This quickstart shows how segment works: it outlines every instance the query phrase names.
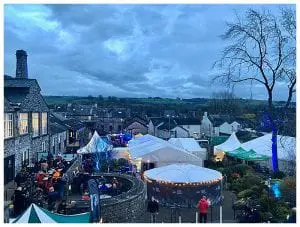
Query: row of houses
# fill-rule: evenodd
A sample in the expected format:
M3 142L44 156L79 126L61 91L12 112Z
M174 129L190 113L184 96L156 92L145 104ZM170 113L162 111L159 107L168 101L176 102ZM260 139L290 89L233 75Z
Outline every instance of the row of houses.
M27 54L23 49L16 52L17 63L16 72L16 77L4 76L4 154L5 184L14 179L15 174L19 172L23 166L27 166L33 163L49 153L55 154L64 153L69 150L76 149L84 145L88 141L87 129L83 123L77 120L67 119L60 119L51 113L41 93L41 89L36 79L28 79L27 62Z
M173 137L177 138L192 137L196 138L217 136L224 135L229 135L242 129L242 125L235 121L229 123L223 120L209 117L206 111L202 119L192 118L150 118L148 128L148 133L155 136L166 139Z

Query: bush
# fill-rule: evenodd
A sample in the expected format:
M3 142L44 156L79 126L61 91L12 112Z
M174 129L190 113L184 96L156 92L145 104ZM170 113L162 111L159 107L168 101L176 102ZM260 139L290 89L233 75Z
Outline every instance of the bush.
M285 177L287 175L285 173L281 171L276 171L278 172L272 173L272 178L279 179L281 179Z
M295 207L296 205L296 178L292 177L288 177L283 180L280 186L281 192L282 190L282 195L283 199L287 202L289 202L291 207Z
M254 193L255 192L250 189L245 189L247 190L244 190L238 193L237 197L240 199L243 198L247 198L251 197Z

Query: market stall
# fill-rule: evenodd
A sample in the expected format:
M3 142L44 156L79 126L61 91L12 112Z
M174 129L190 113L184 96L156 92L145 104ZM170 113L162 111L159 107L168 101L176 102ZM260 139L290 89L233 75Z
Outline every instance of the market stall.
M34 204L31 204L27 210L22 214L14 220L12 220L12 223L89 223L90 212L74 215L62 215L51 212L38 206Z

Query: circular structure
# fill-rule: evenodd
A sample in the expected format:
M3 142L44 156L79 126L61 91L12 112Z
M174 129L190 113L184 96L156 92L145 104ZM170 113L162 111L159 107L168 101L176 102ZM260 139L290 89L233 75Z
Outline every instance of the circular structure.
M204 194L209 199L212 205L219 204L221 196L222 174L218 171L189 164L173 164L166 166L149 170L144 173L144 176L147 182L148 191L148 197L153 196L160 201L160 203L167 206L176 204L185 207L195 206Z
M100 215L104 223L131 223L135 221L144 211L145 207L144 206L145 203L146 189L144 182L130 175L121 174L105 173L101 173L90 176L92 177L90 178L99 179L101 175L105 178L107 182L111 182L113 178L116 178L121 185L119 193L116 195L112 195L106 192L105 194L110 196L100 196ZM74 212L68 213L69 215L78 213L89 212L90 210L90 201L83 201L79 199L76 201L77 209L74 208Z

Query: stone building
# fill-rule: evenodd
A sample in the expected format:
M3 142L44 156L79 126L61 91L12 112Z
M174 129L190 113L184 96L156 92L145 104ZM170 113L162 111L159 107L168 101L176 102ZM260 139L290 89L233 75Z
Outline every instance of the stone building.
M4 176L4 180L5 184L14 179L15 174L24 166L26 166L38 159L38 153L44 152L46 154L49 150L49 135L48 131L49 113L49 109L43 97L37 80L28 78L27 63L27 53L23 50L18 50L16 53L17 60L16 73L16 78L4 75L4 167L5 171Z
M125 131L129 132L131 135L135 135L140 133L144 135L148 133L148 128L147 121L138 117L133 117L135 118L125 121Z
M49 117L49 136L50 134L49 150L53 155L57 155L59 153L61 154L66 152L67 138L68 128L57 118L52 114L50 114Z

